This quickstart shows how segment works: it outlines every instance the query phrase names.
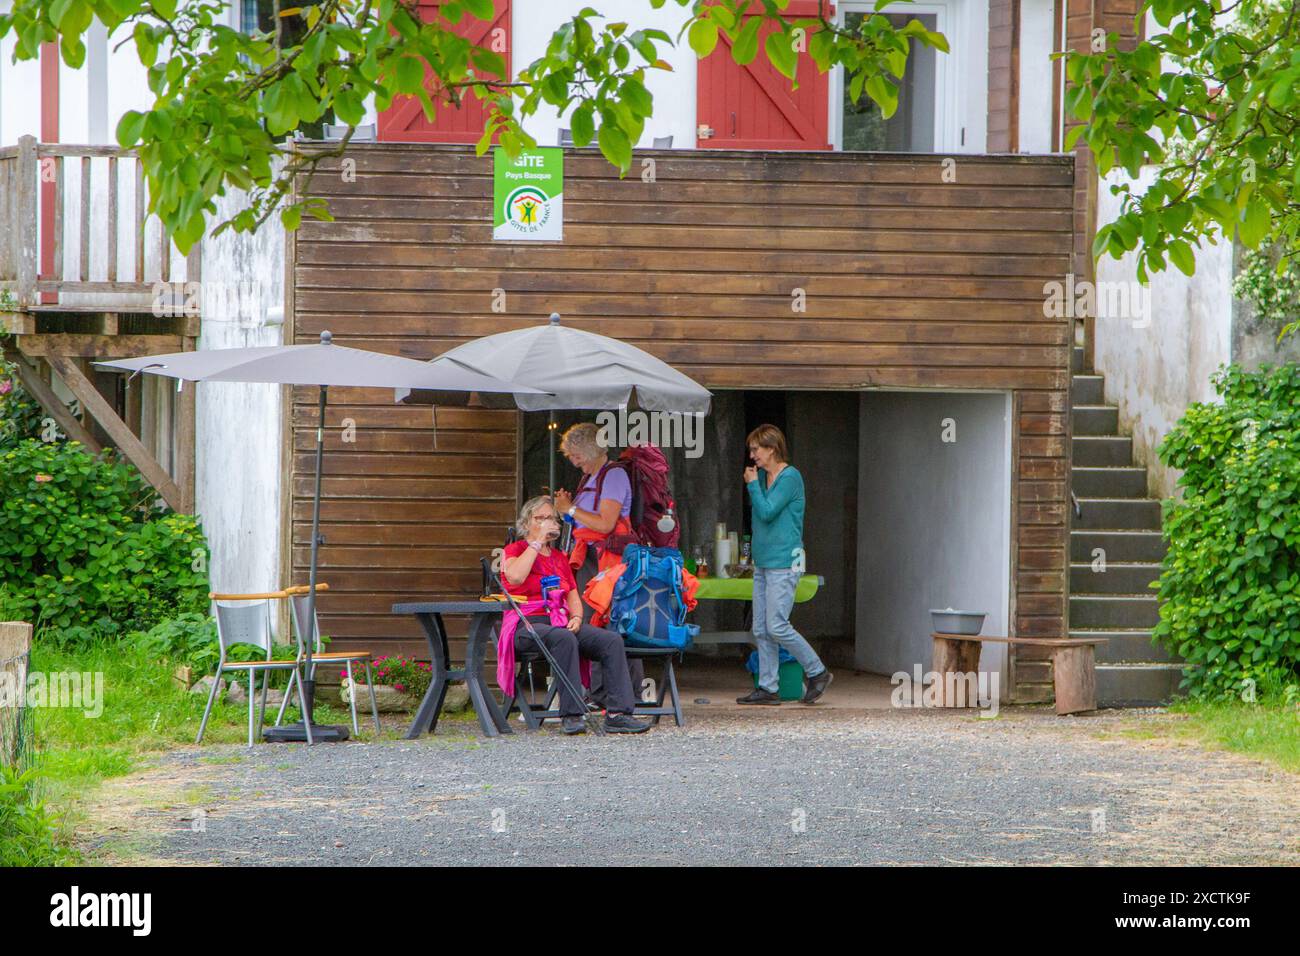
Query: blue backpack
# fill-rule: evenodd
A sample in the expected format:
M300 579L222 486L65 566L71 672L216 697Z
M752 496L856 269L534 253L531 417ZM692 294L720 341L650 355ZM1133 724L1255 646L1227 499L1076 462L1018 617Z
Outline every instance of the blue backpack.
M622 558L626 568L614 588L611 605L609 627L622 633L627 646L639 648L684 650L690 646L700 627L686 623L687 609L683 599L683 561L680 551L674 548L654 547L632 544L625 548Z

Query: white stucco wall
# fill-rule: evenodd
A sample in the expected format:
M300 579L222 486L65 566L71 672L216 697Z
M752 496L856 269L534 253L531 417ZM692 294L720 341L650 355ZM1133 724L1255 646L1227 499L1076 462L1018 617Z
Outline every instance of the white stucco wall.
M274 385L225 383L198 384L196 435L196 507L209 541L211 582L216 590L231 592L263 591L280 587L280 559L281 443L288 438L282 434L282 387ZM203 240L203 318L200 349L282 345L284 328L272 310L283 309L285 236L278 217L273 217L255 235L238 235L229 230L218 237ZM223 217L242 207L243 195L232 194L218 202Z
M40 136L40 73L38 61L12 62L16 38L11 34L0 40L0 146L15 145L20 137L26 135ZM0 0L0 11L8 11L12 6L9 0Z
M1010 590L1011 454L1009 396L1003 393L865 392L860 398L859 483L855 667L879 674L931 669L932 651L930 609L950 608L987 612L983 634L1008 634ZM1000 674L1001 689L1006 690L1006 645L984 644L979 669ZM951 418L954 442L943 440L947 420Z
M1151 492L1161 497L1175 494L1177 473L1162 466L1155 453L1156 446L1192 402L1214 400L1209 376L1231 357L1233 246L1221 240L1217 246L1204 244L1196 251L1196 272L1189 278L1172 266L1150 278L1150 325L1139 316L1097 317L1095 363L1097 371L1105 376L1105 399L1119 407L1121 433L1132 434L1135 462L1147 466ZM1135 259L1131 254L1118 261L1105 254L1096 264L1097 283L1136 282ZM1098 187L1098 224L1111 222L1119 212L1119 197L1112 196L1106 179ZM1146 188L1152 175L1149 169L1133 188Z

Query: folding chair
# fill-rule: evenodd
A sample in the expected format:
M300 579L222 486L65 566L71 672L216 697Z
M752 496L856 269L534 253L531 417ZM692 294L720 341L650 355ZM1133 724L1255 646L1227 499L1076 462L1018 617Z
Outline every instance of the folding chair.
M546 660L540 650L517 654L516 660L515 691L513 695L505 693L501 707L507 720L516 707L521 713L528 729L533 730L539 729L546 719L557 719L561 717L560 711L553 706L558 694L558 687L553 677L549 678L544 704L538 705L531 701L536 695L533 678L533 664ZM522 677L527 673L529 690L525 693L522 686Z
M285 694L286 701L299 669L298 661L271 661L272 641L268 600L236 606L214 602L219 648L219 661L196 741L201 744L222 674L227 671L248 672L249 746L253 747L255 739L254 714L254 680L257 673L262 673L262 690L256 725L258 733L264 721L269 672L279 670L291 670L290 685ZM243 662L231 662L226 659L229 648L241 644L254 646L265 650L265 659L261 661ZM299 680L299 700L305 714L306 703Z
M661 716L673 716L677 727L683 726L684 721L675 674L674 661L679 658L682 652L671 648L643 648L627 646L625 652L629 659L641 659L662 658L663 662L662 676L656 689L656 700L654 705L639 703L634 710L634 716L650 716L656 726ZM665 706L666 696L669 702Z
M314 680L315 669L319 663L342 664L349 677L352 678L351 663L364 663L375 729L377 734L382 732L372 678L370 651L350 651L328 652L322 650L318 617L313 628L309 629L307 616L308 610L308 594L294 593L297 589L289 589L286 593L291 602L293 625L301 647L305 646L309 634L315 634L310 679ZM290 676L290 686L286 690L275 725L280 726L297 674ZM355 682L350 695L351 719L354 733L359 733L355 687ZM304 662L300 656L299 665Z

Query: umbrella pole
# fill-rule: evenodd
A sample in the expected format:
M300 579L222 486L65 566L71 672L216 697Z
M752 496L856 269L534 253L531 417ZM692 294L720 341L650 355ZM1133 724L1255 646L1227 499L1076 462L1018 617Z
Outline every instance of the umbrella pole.
M549 479L548 492L553 495L556 487L556 448L555 437L556 427L555 414L552 409L548 414L549 471Z
M327 386L321 385L319 395L318 426L316 438L315 475L310 553L309 586L307 608L307 619L310 631L305 649L304 688L308 712L302 716L306 723L313 722L312 711L314 707L314 677L312 673L312 656L318 637L316 619L316 589L318 574L318 556L320 537L319 533L323 463L323 435L327 398Z
M327 385L320 388L316 445L315 476L310 554L309 585L306 616L309 630L303 649L304 665L302 676L302 689L306 705L301 723L280 727L268 728L263 737L268 740L279 741L337 742L348 739L347 730L340 726L315 724L313 717L315 681L312 671L312 656L318 636L316 622L316 593L320 536L320 517L323 463L323 436L327 398ZM310 726L310 741L306 730Z

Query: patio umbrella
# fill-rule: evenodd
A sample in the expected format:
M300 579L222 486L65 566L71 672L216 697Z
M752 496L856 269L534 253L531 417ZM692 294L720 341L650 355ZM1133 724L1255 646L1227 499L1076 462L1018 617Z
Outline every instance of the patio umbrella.
M457 393L534 393L538 390L468 369L451 366L435 366L427 362L332 344L331 332L321 332L320 344L223 349L174 353L94 363L102 367L139 373L144 372L196 382L232 382L319 386L319 423L317 432L307 617L312 629L301 647L307 671L310 675L312 653L316 642L315 615L323 453L323 431L328 386L392 388L396 385ZM301 724L267 729L266 738L276 740L343 740L348 736L345 728L313 725L311 712L315 681L303 681L308 710Z
M618 339L561 325L559 313L553 313L546 324L482 337L444 353L428 363L434 366L470 371L532 386L533 391L483 399L484 404L534 411L565 409L612 409L627 406L634 395L642 410L694 414L708 413L712 393L684 374L643 350ZM408 403L453 404L457 399L416 389L398 389L398 400ZM550 430L550 485L555 486L555 439L553 426Z

